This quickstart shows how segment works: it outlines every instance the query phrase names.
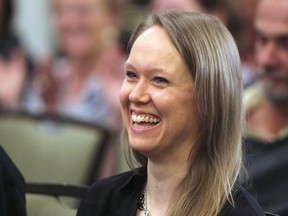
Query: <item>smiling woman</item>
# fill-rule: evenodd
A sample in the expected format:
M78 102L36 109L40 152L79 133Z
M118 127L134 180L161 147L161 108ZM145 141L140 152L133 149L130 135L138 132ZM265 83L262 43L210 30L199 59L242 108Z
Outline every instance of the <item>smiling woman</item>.
M89 190L78 211L78 216L106 215L113 216L120 215L139 216L146 215L188 216L192 215L203 216L254 215L259 216L264 215L263 210L251 195L241 187L239 180L242 166L241 147L242 107L242 90L240 60L236 45L232 37L222 23L215 18L198 13L180 12L160 12L151 15L139 25L130 38L129 49L129 56L126 62L125 71L126 77L122 85L120 96L122 115L124 124L122 140L128 151L128 161L131 165L134 158L141 166L128 172L99 181Z

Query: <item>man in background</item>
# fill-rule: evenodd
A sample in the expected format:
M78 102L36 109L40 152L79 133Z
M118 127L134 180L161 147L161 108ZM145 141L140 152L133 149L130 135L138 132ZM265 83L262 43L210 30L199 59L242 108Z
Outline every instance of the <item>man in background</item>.
M246 140L247 166L252 185L251 189L262 206L264 210L282 215L288 215L288 114L288 0L260 0L256 12L254 25L257 34L255 43L256 59L259 67L257 71L256 79L256 83L248 89L246 93L247 105L247 129Z

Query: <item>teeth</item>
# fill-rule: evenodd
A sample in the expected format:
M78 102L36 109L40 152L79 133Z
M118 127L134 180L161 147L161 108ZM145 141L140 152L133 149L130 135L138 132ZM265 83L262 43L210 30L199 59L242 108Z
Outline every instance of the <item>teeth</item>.
M158 118L154 118L146 116L143 116L132 114L132 121L135 122L139 123L143 122L150 123L156 123L160 122L160 119Z
M137 121L137 116L136 115L132 115L132 121L135 122Z
M136 121L137 122L141 122L141 118L142 120L141 116L137 116Z
M141 129L146 128L150 128L154 126L152 125L145 125L135 124L134 127L137 128Z

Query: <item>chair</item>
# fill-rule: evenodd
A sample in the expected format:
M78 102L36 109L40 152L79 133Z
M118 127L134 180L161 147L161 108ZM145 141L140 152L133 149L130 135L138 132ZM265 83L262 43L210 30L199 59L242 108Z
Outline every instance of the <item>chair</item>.
M77 208L72 208L59 200L59 198L64 196L67 197L73 197L78 198L80 201L87 189L86 187L80 186L61 184L56 184L30 183L26 183L26 199L28 204L27 207L27 215L30 216L36 215L47 216L76 216Z
M108 130L98 125L84 123L80 121L54 115L34 115L23 112L0 112L0 144L10 157L23 175L27 184L27 191L26 195L28 216L64 215L63 216L75 215L80 199L76 195L63 194L64 186L66 191L72 189L66 185L73 185L76 187L83 187L88 186L98 179L101 165L110 135ZM52 194L60 184L62 188L59 194ZM57 215L56 212L63 212Z
M93 125L70 119L53 115L32 115L28 113L20 112L6 112L0 114L0 143L22 173L27 182L64 183L78 185L89 185L97 179L103 156L109 136L108 130L98 125Z

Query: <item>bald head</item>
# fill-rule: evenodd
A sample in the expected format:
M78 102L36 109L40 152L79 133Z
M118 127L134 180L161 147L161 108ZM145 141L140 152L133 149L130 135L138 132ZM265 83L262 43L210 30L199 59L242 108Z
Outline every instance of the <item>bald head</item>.
M153 0L152 3L153 7L157 9L172 9L188 11L200 11L200 12L204 11L204 9L199 3L197 0Z
M260 0L256 11L255 23L256 29L259 28L265 27L266 25L270 25L270 28L271 27L284 30L284 29L288 28L288 1L286 0Z

